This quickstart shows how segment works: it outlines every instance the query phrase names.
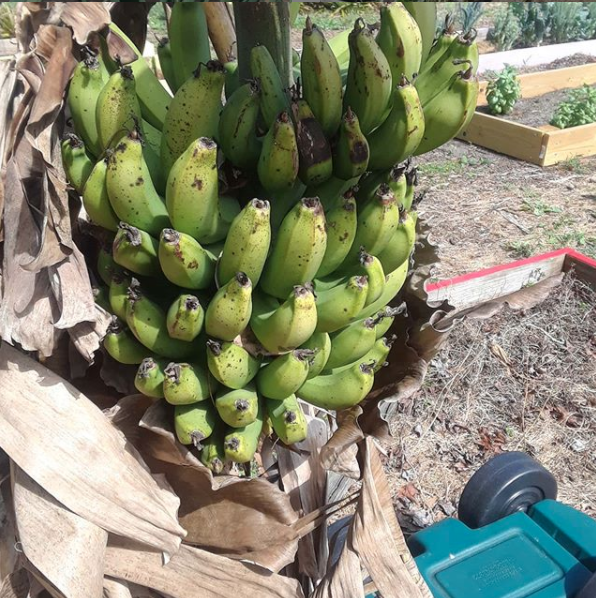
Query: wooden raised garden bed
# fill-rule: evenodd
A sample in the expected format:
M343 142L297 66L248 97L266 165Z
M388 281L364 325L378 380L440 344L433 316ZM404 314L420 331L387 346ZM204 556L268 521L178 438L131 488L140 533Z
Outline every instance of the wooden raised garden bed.
M477 111L468 126L458 137L479 146L542 166L547 166L576 157L596 155L596 123L565 129L559 129L548 124L538 127L529 126ZM555 91L580 87L584 84L592 85L596 84L596 64L588 64L573 67L519 75L523 98L537 97ZM487 106L486 91L487 82L481 82L478 106Z

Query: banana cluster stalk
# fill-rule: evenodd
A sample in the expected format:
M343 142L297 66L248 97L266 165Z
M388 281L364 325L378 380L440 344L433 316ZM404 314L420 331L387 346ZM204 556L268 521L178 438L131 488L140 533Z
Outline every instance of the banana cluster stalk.
M287 446L306 439L305 403L322 410L344 410L363 401L372 388L377 371L391 361L392 325L402 310L392 306L406 278L416 240L415 190L418 176L411 158L432 150L454 137L469 121L476 105L478 52L473 35L454 31L449 20L431 48L427 46L432 23L397 1L381 8L378 32L358 18L353 28L330 39L308 18L302 35L303 48L293 64L300 81L287 90L265 45L250 51L251 79L240 82L236 63L221 64L211 57L204 7L199 3L174 4L167 37L159 41L158 55L170 94L132 44L114 24L108 30L130 46L138 58L128 66L114 63L102 43L99 55L86 54L73 73L67 103L74 129L65 136L61 147L65 174L92 225L105 229L92 271L95 301L113 317L103 343L106 357L138 368L134 383L141 394L169 403L178 440L200 451L201 462L218 475L233 464L250 462L264 434L272 434Z

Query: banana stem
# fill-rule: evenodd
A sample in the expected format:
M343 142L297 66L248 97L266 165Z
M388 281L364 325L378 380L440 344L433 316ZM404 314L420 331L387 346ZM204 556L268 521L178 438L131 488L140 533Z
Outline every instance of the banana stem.
M250 63L251 48L258 44L266 46L276 64L284 87L289 88L293 83L290 35L290 15L289 2L234 2L234 13L236 26L239 72L240 80L243 81L251 78Z

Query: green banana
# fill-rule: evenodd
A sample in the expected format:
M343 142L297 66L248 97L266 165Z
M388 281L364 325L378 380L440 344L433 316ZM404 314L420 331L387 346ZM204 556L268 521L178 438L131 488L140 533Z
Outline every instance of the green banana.
M122 324L122 322L114 315L108 328L106 335L103 340L103 345L109 355L118 362L124 364L139 364L147 357L148 353L147 349L137 341L134 337Z
M256 381L258 391L263 396L268 398L281 400L297 391L306 380L309 373L309 362L314 356L314 351L305 349L297 349L277 357L259 371Z
M175 3L172 7L168 28L171 50L173 70L177 88L181 87L192 75L200 63L207 63L210 59L210 45L204 8L201 3L190 2L188 3Z
M423 50L423 42L422 35L417 23L401 2L394 2L387 6L382 6L380 10L380 27L376 40L388 61L394 83L404 76L411 80L420 72Z
M237 390L242 388L248 384L257 374L261 364L261 360L254 357L242 347L232 342L222 342L210 339L207 343L207 363L210 371L215 379L228 388Z
M96 119L99 141L102 151L115 146L126 132L132 130L136 122L141 122L141 111L136 91L135 80L132 69L128 66L124 66L112 74L98 96L96 106Z
M325 215L320 201L316 198L302 198L283 220L261 278L261 287L267 293L281 299L285 299L295 285L303 284L312 280L318 271L325 255L327 242L327 234L325 228Z
M186 150L180 156L171 169L168 179L166 191L166 205L173 225L176 230L189 235L201 243L209 242L217 228L220 217L219 210L217 156L217 145L211 139L200 137L191 143Z
M107 189L107 181L108 157L98 160L88 177L82 192L83 201L83 205L91 221L96 224L110 231L116 231L118 228L119 220L112 208L109 199Z
M204 322L204 311L198 298L193 295L185 294L176 299L169 308L166 317L166 324L169 336L178 340L190 342L194 340L198 337L202 330Z
M128 293L128 303L126 309L126 322L132 332L139 342L158 355L172 359L183 359L195 353L197 349L195 344L172 338L168 334L166 314L159 305L144 295L137 280L133 279L130 285Z
M145 120L142 125L144 136L143 155L153 183L157 192L161 195L165 194L166 181L166 177L162 167L160 152L161 152L161 143L162 133Z
M339 410L351 407L361 402L368 394L372 388L374 381L374 372L372 364L358 363L340 372L324 375L307 380L297 393L299 397L317 407L330 410Z
M223 195L219 197L217 209L215 213L215 225L210 231L206 231L202 241L208 245L213 244L217 246L227 237L231 224L236 216L240 213L241 209L239 202L235 197Z
M307 16L306 25L302 34L302 52L300 60L301 80L304 96L327 138L333 137L339 127L342 114L342 83L340 69L338 62L322 31Z
M226 159L238 168L246 170L253 169L258 163L261 150L261 143L257 136L257 123L260 106L260 87L255 79L241 86L230 96L223 109L219 120L218 141Z
M137 390L141 393L151 398L160 399L164 397L163 384L164 386L164 362L161 360L157 360L151 357L146 357L140 364L135 377L134 383Z
M99 287L93 286L92 289L94 301L96 305L97 305L109 313L111 313L111 307L109 301L109 291L106 287L102 286Z
M104 76L105 72L101 67L99 60L94 56L89 56L75 67L69 87L67 99L75 131L83 140L89 152L97 157L101 154L102 148L99 139L96 117L96 107L99 95L105 84L106 80Z
M401 289L407 277L409 265L408 259L400 267L386 275L386 283L382 294L378 300L367 306L358 314L358 319L364 319L372 316L392 301Z
M170 90L173 94L177 91L178 87L176 83L173 65L173 61L170 41L168 37L163 37L158 40L157 52L160 68L163 76L167 83Z
M324 371L350 364L364 356L374 346L376 339L376 321L372 318L368 318L353 323L341 330L331 335L331 351L327 362L325 366Z
M213 284L215 272L215 256L206 250L191 236L169 228L163 230L160 237L158 252L159 261L161 269L168 280L178 286L189 289L204 289Z
M434 39L436 30L437 10L436 2L405 2L403 3L406 8L415 19L421 32L423 48L422 49L422 59L423 63L428 55Z
M188 405L176 405L174 411L174 425L177 437L180 443L184 445L193 445L197 448L202 448L202 442L211 436L217 424L217 418L210 401L202 401Z
M369 142L361 130L358 118L349 105L341 121L339 134L334 148L333 159L333 165L334 175L339 178L344 180L348 180L359 177L365 173L369 164L370 154Z
M328 275L332 273L343 263L351 248L357 231L357 212L356 201L349 191L340 201L336 206L329 210L326 214L326 223L327 241L325 254L316 275L317 279Z
M225 465L225 453L223 445L224 437L224 424L219 420L215 425L213 432L202 444L201 458L201 462L212 471L215 475L222 473Z
M238 61L232 60L223 64L225 71L225 76L224 93L226 100L230 98L235 91L240 87L240 81L238 67Z
M407 189L406 170L406 166L402 165L397 165L392 168L387 176L386 183L392 191L399 206L404 207L404 203Z
M85 184L93 169L93 163L87 155L84 144L80 138L73 134L68 134L62 139L61 148L62 162L67 179L75 190L81 194L83 191Z
M306 185L318 185L329 179L333 172L332 154L329 143L321 126L317 121L311 108L304 99L295 99L292 103L291 108L296 130L296 137L299 159L299 169L298 174L302 182Z
M451 45L458 35L454 27L454 22L451 14L446 14L444 27L430 48L428 55L422 66L420 73L430 70L434 65L448 50Z
M363 19L359 18L349 36L350 56L350 61L343 106L349 107L357 114L362 132L367 135L382 123L390 104L392 88L392 78L389 64Z
M341 71L347 69L350 61L350 51L348 42L351 31L350 29L346 29L329 38L329 46L337 60Z
M370 158L368 167L372 170L386 170L401 162L412 155L423 138L425 127L424 113L415 87L403 76L393 94L393 103L391 111L383 123L369 136Z
M329 179L320 185L307 188L302 196L309 197L318 197L326 212L334 207L342 196L360 182L358 177L348 180L343 180L333 176ZM275 203L271 208L275 210Z
M137 228L121 222L114 240L113 247L113 257L115 262L129 271L144 276L158 276L161 272L158 257L158 242L147 233Z
M268 201L253 199L243 209L233 221L230 227L218 265L217 277L220 284L225 284L238 272L245 272L250 279L254 288L258 284L267 258L271 240L270 205Z
M408 260L413 250L416 239L416 217L415 213L403 211L400 216L400 222L395 232L387 246L378 256L383 268L387 272L391 272L399 267L404 261Z
M205 318L205 329L208 336L227 341L232 341L246 328L249 323L252 311L252 292L253 286L247 275L239 271L233 278L219 289L212 299L207 308Z
M255 421L241 428L237 428L229 430L224 439L224 447L226 459L239 463L246 463L251 461L257 449L259 440L263 427L263 418L262 407L259 405L259 410Z
M382 263L379 258L361 250L359 258L360 265L359 270L359 274L366 276L368 280L368 291L365 306L369 305L377 300L382 295L385 285L385 273Z
M257 172L260 183L268 192L275 192L285 190L292 187L298 175L299 165L299 157L295 130L287 112L281 112L273 122L263 141L257 166Z
M387 360L391 349L396 337L393 336L388 338L384 337L377 339L370 350L362 357L352 363L332 369L327 373L333 375L337 375L359 366L366 365L370 366L375 374L379 370L388 365Z
M218 131L219 116L222 106L221 99L225 76L225 72L220 62L211 60L204 64L200 64L192 76L180 87L171 103L163 126L161 156L164 171L167 175L175 162L187 149L191 143L201 137L215 138Z
M131 278L121 271L117 272L114 272L109 286L109 300L112 313L122 320L126 321L126 313L128 302L128 289L131 283Z
M378 340L385 336L393 324L396 316L404 312L405 303L402 306L394 307L387 306L374 315L376 340Z
M411 167L405 174L405 191L404 198L402 204L404 209L408 211L411 209L415 200L415 190L418 183L418 175L417 168Z
M121 220L148 233L155 237L159 237L162 229L171 226L165 204L156 191L143 155L143 144L139 131L135 129L118 143L114 151L109 158L106 180L106 184L110 203L114 211Z
M215 400L215 405L220 418L228 425L233 428L241 428L250 424L256 420L259 409L259 399L253 384L249 383L244 388L233 390L222 388L217 394Z
M206 400L210 398L215 389L215 383L210 377L207 369L203 366L198 364L182 363L170 363L164 371L163 393L167 402L174 405L187 405Z
M470 121L473 116L476 107L479 88L479 84L471 67L466 70L453 75L450 83L442 92L438 94L425 106L424 111L426 123L426 132L414 155L420 155L428 152L444 144L458 134Z
M114 35L119 38L136 54L137 58L129 65L133 72L136 84L136 90L143 118L156 128L162 130L172 97L166 90L139 50L117 25L112 22L109 26L108 36ZM105 54L107 69L114 70L114 62ZM102 48L105 49L105 43Z
M319 332L315 332L304 344L300 346L300 349L307 349L311 350L315 353L309 363L309 371L307 379L313 378L319 375L324 369L331 353L331 341L329 333Z
M112 277L116 274L122 274L122 269L114 261L112 255L112 244L100 247L98 254L97 265L97 272L102 281L109 287L112 281Z
M280 440L287 445L291 445L305 440L307 436L308 426L306 419L302 410L294 394L285 397L281 400L267 399L266 404L267 410L273 429Z
M261 98L260 109L267 129L271 128L278 117L282 112L289 110L288 96L284 90L280 75L273 59L265 46L260 45L252 48L250 59L250 67L253 78L257 79L261 88Z
M366 303L369 288L367 277L363 276L353 276L346 282L327 290L317 293L316 306L318 319L316 328L316 332L325 332L332 333L346 326L357 318Z
M255 295L254 308L250 323L253 332L259 341L268 352L275 354L286 352L297 348L307 341L315 331L317 320L317 312L314 295L311 289L304 286L296 286L292 290L285 302L280 305L278 301L261 295Z

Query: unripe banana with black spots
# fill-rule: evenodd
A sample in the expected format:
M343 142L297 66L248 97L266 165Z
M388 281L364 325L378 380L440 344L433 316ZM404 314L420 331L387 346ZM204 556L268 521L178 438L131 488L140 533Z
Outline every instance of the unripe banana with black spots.
M200 64L192 77L187 80L180 88L171 102L163 128L161 155L164 171L167 176L174 163L187 149L191 143L201 137L213 139L217 136L219 119L222 106L221 99L225 76L223 66L217 61L210 61L205 64Z
M163 37L159 39L157 47L157 53L160 67L162 74L168 85L173 95L177 91L178 87L176 83L173 65L173 61L170 41L168 37Z
M61 147L62 163L65 171L66 177L72 186L78 193L82 193L85 185L93 169L93 164L86 152L84 144L80 138L73 134L67 134L61 142Z
M309 361L309 372L307 376L307 380L313 378L319 375L324 369L331 353L331 341L329 333L319 332L315 332L299 349L307 349L313 351L313 356Z
M174 425L176 434L180 443L186 445L193 445L198 448L202 448L202 442L211 436L217 424L218 419L216 414L210 401L203 401L188 405L176 405L174 411Z
M133 365L140 364L148 355L147 349L137 341L131 333L123 326L121 321L117 317L113 317L103 341L103 345L109 355L114 359L120 363Z
M257 123L260 106L260 87L255 79L241 86L230 96L223 109L219 120L218 142L227 160L238 168L246 170L252 169L257 165L261 151L261 143L257 136Z
M353 276L346 282L325 291L317 292L316 306L318 319L316 328L316 332L325 332L332 333L346 326L357 318L361 310L365 307L368 293L368 279L364 276Z
M217 245L227 237L231 224L236 216L240 213L241 209L239 201L235 197L227 196L219 196L216 214L215 223L211 231L206 231L202 241L208 245Z
M220 421L216 421L212 434L202 443L201 458L201 462L215 474L221 474L225 465L224 436L225 425Z
M166 189L166 205L173 225L176 230L189 235L201 243L206 243L212 236L217 227L220 216L219 211L217 156L217 145L210 139L202 137L193 141L177 160L170 171Z
M430 2L426 3L418 2L403 2L405 7L415 19L420 30L423 45L422 54L423 65L429 52L434 40L436 30L437 10L436 2Z
M268 352L276 354L293 350L304 344L312 335L315 331L317 323L317 311L314 294L311 289L303 286L296 286L292 290L285 302L281 304L272 298L257 294L255 297L253 313L250 324L253 332L259 341Z
M403 75L410 80L419 72L422 60L423 44L421 32L416 22L401 2L394 2L387 6L382 6L380 10L380 27L376 40L388 61L394 82L398 82Z
M423 138L425 127L424 113L416 89L404 76L393 92L393 103L391 111L385 120L369 137L370 155L369 165L370 170L386 170L401 162L413 154Z
M387 246L378 256L385 272L391 272L399 267L404 261L409 259L414 247L416 239L416 222L417 220L415 212L404 212L400 215L400 222L395 232Z
M414 155L419 155L429 152L444 144L456 136L470 121L473 117L477 102L479 87L478 79L473 75L472 67L454 75L448 86L425 106L424 112L427 129L424 136Z
M166 323L169 336L175 339L190 342L196 339L202 331L205 317L203 308L197 296L185 294L174 301L168 310L166 318Z
M97 269L98 274L102 281L109 287L112 281L112 277L117 274L122 274L122 268L115 263L112 256L112 249L111 245L102 246L98 252Z
M325 135L330 139L336 132L339 126L342 113L342 90L343 86L338 62L322 31L307 17L306 24L302 34L301 79L304 97L311 108Z
M435 65L438 60L442 58L458 35L457 31L455 30L452 16L447 13L445 20L444 28L435 40L426 59L423 64L420 70L420 74L429 70Z
M96 106L96 118L99 141L102 150L114 147L127 132L133 129L136 123L141 122L141 111L136 91L135 80L132 69L128 66L124 66L112 74L98 96Z
M387 176L386 183L389 187L394 195L398 205L405 208L404 204L407 190L406 167L401 165L393 167Z
M259 410L255 421L241 428L234 428L229 430L225 436L224 441L225 458L238 463L247 463L251 461L257 449L259 440L263 427L263 408L259 404Z
M405 191L404 198L402 204L404 209L408 211L412 208L415 198L415 190L418 184L418 173L417 168L413 167L406 171L405 176Z
M158 256L158 242L144 231L121 222L114 240L113 247L113 256L115 262L129 271L142 276L157 276L161 273Z
M146 357L140 364L135 377L134 383L137 390L143 394L151 398L160 399L164 397L164 392L163 387L165 376L164 378L165 361L150 357Z
M207 343L207 363L210 371L214 378L228 388L237 390L245 387L257 374L261 365L261 360L254 357L244 348L231 342L222 342L210 339Z
M253 286L247 275L239 271L231 280L219 289L207 307L205 318L205 329L208 336L225 341L232 341L248 326L252 311L252 294Z
M200 63L207 63L210 59L210 45L204 8L201 3L191 2L189 3L175 3L172 7L171 15L168 23L173 69L177 88L181 87L192 75Z
M159 261L161 269L168 280L179 287L190 289L205 289L213 284L216 260L214 255L205 249L191 236L169 228L163 230L160 237L158 252Z
M303 198L284 218L261 278L261 287L267 293L281 299L285 299L295 285L303 284L312 280L318 271L325 255L327 240L327 234L325 228L325 215L320 201L316 198Z
M100 93L106 83L105 72L96 56L89 56L76 65L69 87L67 99L75 131L83 140L88 151L96 157L100 156L102 149L99 139L96 117L96 107Z
M97 305L109 313L111 313L111 307L109 301L109 289L103 286L97 287L93 286L92 288L93 298L96 305Z
M260 109L267 129L271 128L278 117L280 113L289 111L289 103L287 94L283 87L282 81L274 61L270 54L268 49L264 46L256 46L251 49L250 63L251 71L253 78L257 79L261 88L261 98Z
M265 401L268 415L275 433L284 444L291 445L305 440L307 436L308 426L306 419L302 410L294 394L280 400L268 399Z
M84 208L92 222L110 231L117 231L119 222L119 219L113 210L110 203L107 188L107 181L108 157L98 160L93 168L84 186L82 195Z
M357 114L362 132L367 135L382 123L390 104L392 88L392 77L388 61L369 30L363 20L359 18L349 36L350 56L350 61L343 106L349 107Z
M331 350L329 358L324 369L326 371L352 363L364 356L374 346L376 339L376 333L375 329L376 323L372 317L367 319L354 322L345 328L331 335Z
M167 320L167 315L161 307L142 293L139 282L133 279L129 288L126 312L126 322L132 332L139 342L158 355L172 359L183 359L192 355L197 351L197 346L191 343L172 338L168 335Z
M120 140L109 159L106 182L110 203L117 216L123 221L144 231L157 238L163 229L170 226L170 220L164 202L157 192L153 183L143 155L143 143L138 132L134 129L129 135Z
M164 370L164 377L163 388L164 396L167 402L174 405L187 405L208 399L215 393L217 383L210 378L208 370L203 366L198 364L182 363L175 363L171 362Z
M235 390L223 388L216 394L215 402L215 406L220 417L225 423L233 428L241 428L254 422L257 418L259 407L259 399L255 389L254 384L250 383L243 388Z
M128 301L128 289L131 283L131 277L121 272L114 272L109 287L109 300L112 313L122 320L126 321L126 316Z
M231 280L237 272L245 272L250 279L254 288L258 284L266 261L271 241L270 206L269 202L253 198L243 209L233 221L230 227L218 265L217 277L220 284L224 284Z
M309 362L314 356L314 350L297 349L286 354L277 357L259 371L256 381L258 391L263 396L268 398L281 400L297 391L306 380L309 373Z
M369 305L377 300L382 295L385 285L385 273L382 263L379 258L361 250L359 258L359 264L358 273L368 278L368 291L365 306Z
M281 112L273 122L263 141L257 166L258 178L263 187L269 192L276 192L291 189L298 175L299 165L299 157L295 129L287 112Z
M400 267L386 275L385 286L382 295L374 302L363 309L358 315L358 319L364 319L372 316L392 301L402 288L408 274L409 262L407 259Z
M356 363L356 364L340 372L332 374L324 374L306 381L296 394L302 399L317 407L330 410L339 410L348 408L358 404L366 397L372 388L374 381L374 370L372 364Z
M299 176L304 185L319 185L331 177L333 169L331 149L321 125L317 121L308 103L303 99L297 99L292 102L292 113L296 130L296 136L299 158Z
M388 337L384 337L377 339L370 350L363 356L352 363L332 369L327 374L337 375L352 369L358 366L367 365L371 366L374 373L377 373L379 370L388 365L387 360L394 341L396 336Z
M334 175L344 180L348 180L359 177L365 173L369 164L370 154L370 150L368 141L364 134L362 133L357 115L353 111L349 105L341 121L339 135L334 147L333 156L333 167Z

